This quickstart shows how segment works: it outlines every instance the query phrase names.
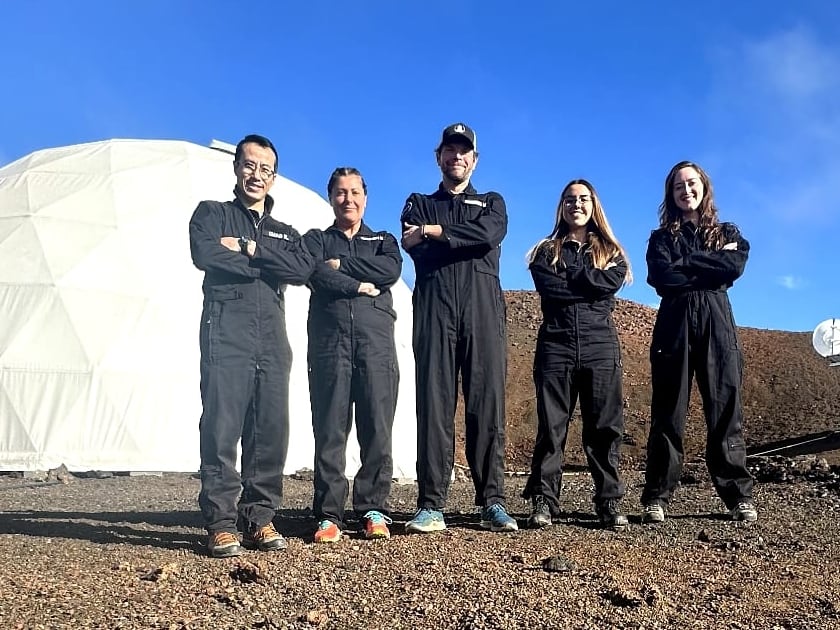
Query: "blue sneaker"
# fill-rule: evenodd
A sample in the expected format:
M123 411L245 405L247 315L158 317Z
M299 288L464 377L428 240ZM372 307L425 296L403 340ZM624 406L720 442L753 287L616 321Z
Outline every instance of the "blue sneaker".
M441 511L426 508L422 508L417 511L412 520L408 521L405 526L406 533L427 533L445 530L446 526L443 514Z
M493 504L482 509L481 514L481 527L495 532L512 531L518 531L518 526L516 520L508 515L504 507L500 504Z

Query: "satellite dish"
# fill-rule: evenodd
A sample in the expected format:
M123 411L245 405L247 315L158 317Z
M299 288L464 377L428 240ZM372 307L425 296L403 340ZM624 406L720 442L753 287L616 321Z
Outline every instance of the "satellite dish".
M831 366L835 366L840 365L840 319L834 318L823 321L817 325L813 333L812 344L816 352L822 356L828 358Z

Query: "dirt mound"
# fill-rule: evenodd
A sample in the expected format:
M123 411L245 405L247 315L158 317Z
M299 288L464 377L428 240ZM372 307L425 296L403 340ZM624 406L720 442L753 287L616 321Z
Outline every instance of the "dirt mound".
M840 368L832 368L812 350L809 333L740 328L739 332L745 355L743 399L747 442L749 446L825 430L840 429ZM536 429L536 417L532 367L537 333L541 319L538 294L533 291L507 291L506 295L508 335L507 416L507 465L509 469L527 470ZM614 315L622 345L626 427L626 439L622 455L626 465L643 465L649 418L650 384L649 346L656 310L619 298ZM686 440L686 461L703 458L705 427L699 395L695 387L691 401ZM572 426L567 451L569 465L582 465L584 461L580 441L580 421L575 421ZM840 463L840 450L823 455L830 463Z

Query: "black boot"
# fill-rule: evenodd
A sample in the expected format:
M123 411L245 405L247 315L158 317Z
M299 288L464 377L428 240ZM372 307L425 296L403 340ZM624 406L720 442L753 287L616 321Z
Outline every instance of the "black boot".
M602 525L606 528L610 528L616 530L624 530L629 526L629 522L626 516L618 510L618 499L607 499L596 505L596 512Z
M550 507L544 496L540 495L536 495L532 497L532 510L527 522L528 528L542 528L551 525L552 521Z

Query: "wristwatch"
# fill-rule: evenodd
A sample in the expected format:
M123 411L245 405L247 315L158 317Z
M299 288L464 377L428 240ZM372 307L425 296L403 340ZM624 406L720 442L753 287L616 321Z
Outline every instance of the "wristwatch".
M241 236L238 240L239 242L240 250L242 254L248 255L248 246L252 239L246 236Z

